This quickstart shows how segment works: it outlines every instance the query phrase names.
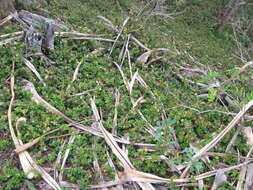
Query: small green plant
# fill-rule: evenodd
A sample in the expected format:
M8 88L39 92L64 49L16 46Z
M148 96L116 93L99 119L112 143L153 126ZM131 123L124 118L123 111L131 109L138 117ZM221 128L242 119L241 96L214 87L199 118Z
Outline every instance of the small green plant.
M216 98L217 94L217 90L214 88L209 88L208 91L208 95L207 99L208 97L208 102L214 102L214 101Z
M73 133L72 129L60 118L48 111L42 106L31 101L31 94L21 90L20 81L24 78L33 82L40 95L51 104L71 118L88 126L92 124L92 111L89 104L89 99L95 96L97 105L101 112L105 128L112 131L115 108L114 88L120 90L120 103L118 108L117 125L116 130L118 136L129 134L131 142L156 143L160 146L156 152L139 152L135 146L128 145L129 157L135 167L142 171L151 173L164 177L174 175L168 172L168 164L160 160L160 155L164 155L175 144L173 135L177 136L178 142L184 153L175 151L171 157L170 167L178 165L191 165L191 171L195 172L203 170L201 159L192 160L194 150L186 148L192 141L209 139L211 133L226 123L229 117L217 113L199 114L192 110L177 107L178 104L187 104L197 108L210 109L210 105L195 96L199 89L193 85L186 85L171 74L174 68L169 62L173 62L195 64L195 61L178 55L168 55L159 51L152 54L152 59L162 55L166 61L155 62L149 65L140 64L135 62L136 58L143 53L143 49L129 41L129 50L133 73L137 70L150 88L144 89L137 82L134 86L132 95L135 100L141 96L145 97L145 103L139 104L138 108L150 123L155 123L163 110L170 114L170 118L156 123L155 138L145 138L150 134L144 129L146 124L133 107L119 72L111 62L118 61L118 56L126 39L126 33L132 34L150 49L165 48L177 50L188 53L199 62L218 72L212 72L199 82L211 85L224 72L238 66L238 60L232 56L235 50L234 45L228 38L217 37L213 32L213 26L217 24L216 18L220 0L168 0L168 11L173 10L181 13L174 15L173 21L162 16L141 17L135 21L130 19L118 41L112 54L109 59L103 51L111 48L111 44L100 42L67 39L56 36L55 49L48 57L55 62L53 66L47 67L46 61L35 58L31 60L47 84L46 88L38 82L31 72L19 59L13 60L14 54L24 55L24 43L20 41L14 42L0 47L1 60L0 67L0 104L0 130L6 140L0 140L0 150L6 150L12 144L9 135L7 115L8 105L10 98L8 78L11 72L11 63L15 61L15 105L13 109L13 117L27 117L27 123L20 124L21 138L24 144L45 133L56 128L63 128L51 135L59 138L44 138L29 150L38 164L49 165L55 161L65 137L60 136ZM132 16L138 14L141 1L135 1L127 0L112 4L108 1L61 0L51 0L49 6L42 7L54 13L70 28L84 33L107 34L105 38L115 38L113 34L96 15L105 15L117 26L121 27L126 15ZM96 179L92 166L93 159L92 152L96 150L101 170L105 176L113 178L113 173L108 165L104 140L97 137L95 150L91 150L91 143L95 137L89 133L77 135L73 144L67 162L68 169L64 170L64 177L67 181L78 184L84 189L91 184L99 183ZM253 98L251 86L242 81L242 77L248 79L247 75L240 75L236 72L226 73L228 79L232 76L238 76L236 82L240 83L238 89L234 88L234 83L222 86L226 92L233 95L240 90L238 97L246 97L242 104ZM10 170L0 174L0 189L21 189L22 182L31 189L33 185L18 179L14 185L14 179L22 172L16 169L16 163ZM217 93L215 88L209 90L208 101L214 104ZM72 84L71 81L78 62L82 62L77 78ZM122 68L128 79L130 75L127 56ZM212 158L213 166L219 161L226 161L226 164L235 164L235 160L220 158L214 162ZM12 25L6 27L5 34L17 31ZM68 96L92 89L89 94L78 96ZM226 143L221 142L217 147L216 151L223 150ZM93 55L89 55L92 50L101 48L105 49ZM116 167L120 167L119 163L113 154L111 155ZM242 142L239 136L236 145ZM236 172L230 176L235 180ZM156 97L151 99L151 91ZM174 185L171 189L178 189Z
M29 190L37 190L33 183L28 180L25 180L25 184L26 184Z
M171 141L171 136L174 132L174 128L171 126L176 123L176 121L170 118L166 119L168 120L159 121L157 122L155 138L158 140L156 141L164 141L168 140Z
M5 149L9 147L11 144L12 143L8 140L6 139L0 139L0 151Z
M209 75L197 81L199 82L206 83L210 82L214 82L219 75L220 77L220 74L219 73L214 71L215 72L211 72L208 74Z
M8 166L6 166L2 168L2 172L0 174L0 189L6 190L19 189L22 185L24 181L25 177L25 174L16 168L14 168L10 167L9 164L7 164Z
M200 159L201 158L196 158L193 160L192 158L195 153L196 153L195 150L189 147L187 148L185 148L184 151L186 155L185 156L184 162L181 164L185 165L189 165L190 163L191 167L191 171L195 171L199 172L203 169L203 165Z
M203 169L203 165L200 159L198 158L197 158L193 160L192 158L195 153L195 151L191 148L185 148L183 152L184 152L184 155L182 156L171 159L171 161L167 163L172 168L176 168L176 165L184 165L186 166L191 165L190 170L194 172L195 171L199 172Z

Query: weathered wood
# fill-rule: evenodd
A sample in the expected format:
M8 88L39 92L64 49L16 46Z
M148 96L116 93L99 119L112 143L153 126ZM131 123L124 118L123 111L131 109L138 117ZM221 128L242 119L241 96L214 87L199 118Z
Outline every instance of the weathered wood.
M37 32L31 25L29 28L24 31L24 37L26 45L26 51L27 55L29 53L39 53L41 52L42 38L41 33Z
M44 36L43 43L44 47L45 47L49 50L53 50L54 48L54 44L55 32L54 25L50 22L46 24L46 27L44 32Z
M31 26L25 33L26 51L28 52L35 51L36 53L41 51L41 45L43 45L46 49L51 51L54 49L54 45L55 31L65 31L69 29L64 25L63 24L51 19L35 14L31 13L27 11L21 10L19 13L19 19L21 22Z
M63 24L54 20L48 18L32 13L29 12L24 10L21 10L19 13L19 18L26 23L26 24L31 25L35 28L40 30L45 31L47 27L48 23L52 23L51 24L55 31L65 31L69 29Z

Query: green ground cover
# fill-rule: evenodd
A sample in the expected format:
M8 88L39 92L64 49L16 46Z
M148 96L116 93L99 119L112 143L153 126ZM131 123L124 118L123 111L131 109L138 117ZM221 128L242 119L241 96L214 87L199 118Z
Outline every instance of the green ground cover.
M108 131L112 131L115 111L115 91L118 90L120 94L116 131L118 136L128 135L131 142L148 143L156 144L154 152L142 151L140 147L128 145L129 157L136 169L163 177L170 178L178 178L177 174L170 171L170 164L181 165L189 163L193 153L190 144L200 148L208 142L230 122L233 116L216 112L209 112L201 114L192 109L187 109L186 105L200 111L211 110L229 111L237 113L242 105L252 98L252 87L248 82L249 73L240 75L237 81L226 84L222 88L232 97L234 104L226 106L222 105L216 97L218 91L214 88L204 89L180 79L174 74L182 71L175 65L182 65L186 63L193 68L198 66L197 62L202 64L204 68L208 68L209 74L205 77L192 77L193 81L206 83L228 78L236 72L236 68L244 65L236 56L239 51L231 38L232 32L229 27L222 33L217 32L218 25L217 16L222 5L219 0L209 1L194 1L188 4L178 5L173 1L165 1L162 5L167 7L167 13L179 13L170 15L174 18L163 16L147 16L154 5L151 3L141 11L144 2L138 0L110 1L54 0L47 6L42 8L54 14L73 30L85 33L100 34L107 38L114 38L116 34L106 27L101 19L96 17L100 15L109 19L117 26L121 26L128 15L130 19L118 41L112 54L108 57L108 50L112 47L112 43L69 39L56 37L55 50L47 56L55 62L51 65L34 57L32 61L45 82L46 86L39 82L18 56L25 53L24 42L18 41L0 47L0 143L0 189L17 189L30 186L30 190L34 185L38 189L39 176L36 180L27 181L21 169L17 155L13 153L14 147L9 132L7 114L10 99L9 80L12 70L12 63L15 62L15 90L16 96L13 108L13 124L19 117L24 117L28 120L20 126L22 142L27 143L53 129L61 129L48 136L57 136L53 138L43 137L38 144L29 149L29 153L33 156L37 163L47 168L53 167L63 142L68 140L69 136L60 136L67 134L72 134L76 137L74 142L70 145L71 149L64 172L64 180L80 185L82 189L89 189L88 185L100 183L98 175L93 169L94 151L96 152L103 175L112 180L115 174L113 170L108 164L106 152L111 152L102 138L95 137L87 133L75 134L72 128L62 119L40 105L33 102L30 94L22 90L22 78L33 82L38 92L43 98L70 118L85 125L91 125L93 121L93 114L90 104L90 98L96 97L96 104L103 116L103 124ZM136 61L137 57L146 52L134 43L129 43L129 49L133 73L137 71L150 88L145 89L138 83L134 84L132 97L136 100L143 95L145 103L138 104L137 109L133 109L129 95L119 71L112 62L117 61L122 47L129 34L133 35L151 49L162 48L167 48L178 54L153 52L150 59L163 56L162 60L149 65ZM232 156L220 157L216 156L211 158L209 166L198 160L192 166L189 173L193 176L208 171L210 166L214 166L219 163L230 165L237 165L237 159ZM248 150L244 136L240 133L229 153L236 154L239 149L241 155L246 155ZM237 129L232 129L211 152L223 152ZM228 174L229 180L221 187L225 189L235 189L232 182L238 178L239 171L233 171ZM138 113L139 108L150 124L157 129L156 136L151 136L146 130L147 124ZM0 33L8 33L20 30L19 26L9 25ZM131 79L127 58L122 67L126 77ZM74 72L79 62L81 62L80 70L75 81L71 83ZM176 134L180 150L169 151L176 144L172 134ZM69 94L75 94L87 90L93 90L87 94L80 96L68 97ZM118 170L122 169L116 157L110 154ZM161 155L166 155L171 162L161 160ZM209 178L204 180L205 184L210 185L213 179ZM208 95L204 99L197 96L204 93ZM162 186L176 188L173 184L166 184ZM252 122L245 121L245 127ZM96 144L94 149L91 144ZM96 49L96 53L90 54ZM64 150L69 147L65 145Z

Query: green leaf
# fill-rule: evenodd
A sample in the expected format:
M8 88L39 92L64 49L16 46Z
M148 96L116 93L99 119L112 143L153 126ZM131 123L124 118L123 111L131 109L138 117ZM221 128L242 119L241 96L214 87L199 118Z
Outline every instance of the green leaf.
M26 184L29 190L37 190L33 183L29 182L31 181L25 180L25 184Z

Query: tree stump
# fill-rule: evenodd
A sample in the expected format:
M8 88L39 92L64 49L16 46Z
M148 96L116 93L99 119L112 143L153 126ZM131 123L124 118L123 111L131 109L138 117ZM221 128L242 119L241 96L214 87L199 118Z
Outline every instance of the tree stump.
M55 34L55 30L54 26L52 22L48 22L46 25L46 27L44 33L45 33L44 36L43 44L45 48L46 47L48 50L52 51L54 48L54 42Z
M31 26L25 30L24 33L24 37L26 45L26 51L27 55L29 53L41 53L42 37L41 33L40 33L37 31Z

